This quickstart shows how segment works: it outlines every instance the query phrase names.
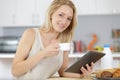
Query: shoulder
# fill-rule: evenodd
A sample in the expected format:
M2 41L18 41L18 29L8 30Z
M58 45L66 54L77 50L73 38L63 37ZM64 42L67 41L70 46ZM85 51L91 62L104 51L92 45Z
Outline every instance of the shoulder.
M24 35L35 35L35 30L33 28L29 28L25 30L23 34Z
M25 30L23 34L23 37L28 37L26 38L30 37L33 38L35 35L35 30L33 28L29 28Z
M33 28L30 28L26 29L23 33L22 38L21 36L21 41L23 41L27 43L29 42L30 43L34 41L35 35L35 30Z

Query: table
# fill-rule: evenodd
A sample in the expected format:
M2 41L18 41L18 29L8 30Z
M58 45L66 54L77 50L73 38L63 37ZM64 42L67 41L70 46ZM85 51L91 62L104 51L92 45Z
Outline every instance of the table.
M93 80L93 78L92 77L80 78L82 79L76 78L71 78L59 77L53 77L55 78L50 78L46 80Z

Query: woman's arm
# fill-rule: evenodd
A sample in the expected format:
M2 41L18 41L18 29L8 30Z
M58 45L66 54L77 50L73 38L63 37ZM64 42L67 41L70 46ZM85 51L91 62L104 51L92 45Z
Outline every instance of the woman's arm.
M35 37L35 33L34 29L27 29L24 33L19 43L16 53L13 63L12 68L12 74L17 77L18 77L24 74L33 68L43 59L49 57L58 55L59 51L59 43L56 41L52 42L48 45L42 50L41 50L36 53L34 53L36 54L32 56L28 58L27 58L33 45Z
M58 72L61 77L64 77L62 76L67 77L76 78L80 78L80 74L71 73L65 72L63 71L68 67L69 63L68 52L64 52L63 55L63 63L59 71Z
M68 58L69 60L68 56L68 52L64 52L63 64L58 72L60 76L74 78L81 78L87 76L91 74L93 70L93 66L94 66L92 62L90 67L89 65L88 67L88 64L86 64L87 70L84 68L82 67L80 70L84 73L82 74L72 73L68 72L64 72L65 70L68 66Z
M35 36L35 32L34 29L27 29L23 34L23 35L19 43L16 53L12 66L12 74L17 77L22 75L27 72L35 66L40 60L44 58L44 55L42 54L43 52L42 51L38 51L37 54L27 59L26 58L28 57L29 53L34 41Z

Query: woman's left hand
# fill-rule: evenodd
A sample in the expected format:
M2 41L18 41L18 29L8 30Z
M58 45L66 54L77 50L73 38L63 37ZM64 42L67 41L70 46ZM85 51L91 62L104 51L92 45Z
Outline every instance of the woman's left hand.
M90 67L87 63L86 66L87 69L86 69L83 67L82 66L80 70L82 71L81 77L85 77L90 75L92 73L94 65L92 61L91 65Z

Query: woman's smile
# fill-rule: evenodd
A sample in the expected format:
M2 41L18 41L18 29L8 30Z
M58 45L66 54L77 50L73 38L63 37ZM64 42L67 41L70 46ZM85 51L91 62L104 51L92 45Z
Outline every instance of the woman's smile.
M73 16L73 11L71 7L70 9L70 7L66 5L63 5L55 12L54 13L52 16L52 19L53 29L58 32L63 32L70 24L72 20Z
M64 29L65 27L66 26L61 23L58 23L58 25L60 29Z

